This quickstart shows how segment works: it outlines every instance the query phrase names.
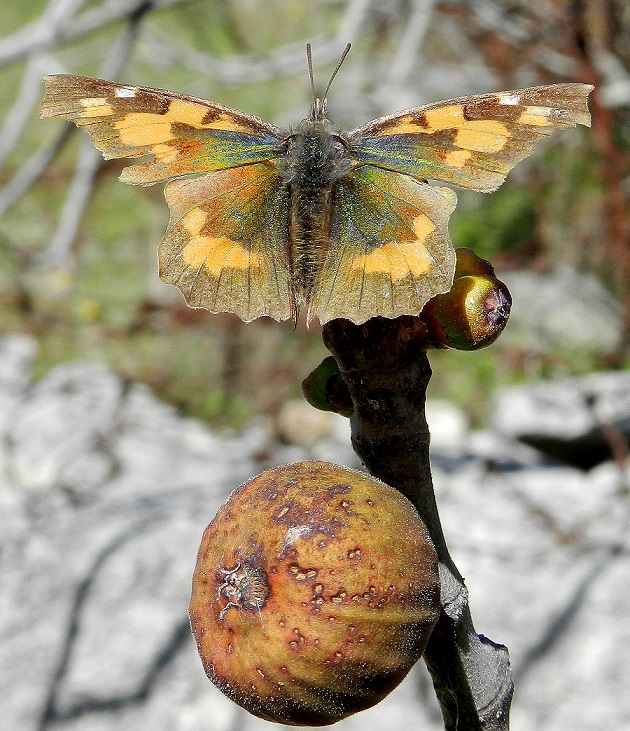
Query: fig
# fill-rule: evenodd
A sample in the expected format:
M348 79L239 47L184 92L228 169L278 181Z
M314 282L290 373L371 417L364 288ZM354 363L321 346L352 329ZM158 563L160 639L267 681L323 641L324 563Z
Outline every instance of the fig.
M493 276L471 275L457 278L448 293L436 296L422 315L434 344L461 350L476 350L492 344L499 336L507 324L511 307L511 296L505 284Z
M365 474L325 462L304 462L268 470L237 488L204 532L195 568L189 612L192 629L206 674L226 695L253 714L267 720L290 725L328 725L377 703L402 680L423 652L439 613L439 584L436 553L425 526L410 502L397 490Z
M495 272L491 262L480 257L473 251L466 247L460 247L455 250L456 256L456 267L454 277L456 279L466 276L471 276L475 275L484 276L494 276Z
M347 417L351 417L353 410L352 399L347 386L340 373L337 362L333 356L328 356L320 363L302 383L302 393L307 402L312 406L323 411L332 411Z
M491 263L479 257L468 248L457 248L456 253L456 269L453 284L449 291L431 299L420 314L427 328L429 339L434 347L447 347L462 350L475 350L488 346L496 340L507 324L511 307L511 296L506 285L495 277Z

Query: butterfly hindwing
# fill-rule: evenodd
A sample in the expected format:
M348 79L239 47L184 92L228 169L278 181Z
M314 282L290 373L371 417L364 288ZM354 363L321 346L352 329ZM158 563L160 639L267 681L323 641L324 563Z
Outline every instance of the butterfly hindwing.
M265 314L281 321L295 315L295 298L290 281L287 259L287 221L288 193L280 177L270 165L255 164L211 173L192 179L171 181L166 187L165 193L171 212L169 225L159 249L160 276L164 282L176 285L183 293L189 305L204 308L212 312L233 312L247 322Z
M569 83L460 98L408 110L376 120L350 133L351 154L356 160L423 179L434 179L481 191L491 191L499 187L513 166L532 152L538 141L556 130L580 124L590 126L587 98L593 86Z
M323 323L338 317L347 318L358 324L374 316L381 315L392 318L404 314L418 314L430 298L449 289L453 278L455 257L448 233L448 221L456 203L455 193L450 189L420 183L407 176L370 166L360 166L338 185L335 198L331 239L334 243L329 247L317 276L307 318L316 317Z
M134 184L150 184L168 179L272 159L281 154L280 139L285 133L257 118L215 103L171 92L70 75L45 76L46 94L41 107L41 117L62 117L88 130L93 144L108 158L135 158L151 154L154 160L124 168L121 181Z

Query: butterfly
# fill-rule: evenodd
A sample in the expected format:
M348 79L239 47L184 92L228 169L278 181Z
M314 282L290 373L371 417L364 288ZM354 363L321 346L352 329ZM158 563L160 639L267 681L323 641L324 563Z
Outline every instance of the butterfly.
M391 318L418 314L429 299L450 289L456 264L447 224L457 202L452 188L428 183L433 180L478 191L495 191L515 164L531 153L537 142L559 128L591 124L587 100L592 85L569 83L463 97L417 107L379 118L347 133L328 118L326 97L314 98L309 116L288 131L232 108L179 93L71 75L45 76L46 92L40 116L65 118L86 129L105 158L149 158L122 169L121 181L143 186L163 182L171 219L158 251L160 279L179 288L190 306L217 312L233 312L246 322L262 316L296 320L304 307L307 321L346 318L358 324L379 315Z

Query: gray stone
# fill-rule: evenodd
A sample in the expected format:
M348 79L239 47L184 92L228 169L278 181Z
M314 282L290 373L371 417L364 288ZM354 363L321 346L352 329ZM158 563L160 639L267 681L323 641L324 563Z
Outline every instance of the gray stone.
M565 265L558 265L545 273L529 271L502 271L499 276L507 285L512 295L513 302L509 322L501 338L501 343L505 346L516 345L536 352L561 347L580 350L587 349L596 352L611 352L620 348L623 330L622 307L595 278Z
M629 607L627 587L630 580L628 492L624 487L627 476L612 465L596 478L570 468L541 468L506 474L488 472L481 474L474 469L444 478L436 475L441 514L456 563L467 579L477 630L509 646L516 687L511 727L517 731L571 729L586 731L629 728L630 700L623 690L630 682L630 670L626 659L630 640L627 621Z
M24 376L29 357L14 358L15 373L3 373L0 383L17 383L17 400L0 474L0 673L3 703L0 727L12 731L229 731L264 731L275 726L252 717L228 700L205 678L190 632L186 616L192 571L202 530L234 487L271 464L313 457L304 447L273 445L266 425L259 421L240 433L220 435L157 400L145 386L125 383L106 370L82 365L62 366L32 387ZM434 476L445 531L457 563L467 579L477 630L510 647L517 686L512 727L516 731L628 729L630 668L627 662L630 562L627 474L617 465L608 462L589 472L540 465L523 446L510 461L512 442L489 432L468 437L465 457L454 470L435 467ZM339 731L402 730L410 727L438 731L442 726L428 674L420 662L396 691L374 708L335 725ZM334 461L343 462L346 425L330 438L328 450ZM72 463L97 474L83 491L78 471L70 481ZM109 469L89 468L89 455L99 455ZM63 450L64 441L72 442L73 450Z
M18 335L4 337L0 339L0 475L5 471L7 433L18 413L23 401L24 391L29 384L31 367L36 354L36 341L28 336Z
M29 390L8 431L8 438L12 444L12 470L16 484L29 489L45 489L55 486L82 493L94 489L104 482L114 466L108 447L114 429L116 412L122 396L122 381L102 367L68 364L54 369L47 378Z
M630 442L630 372L610 372L577 378L538 383L534 385L500 389L494 398L490 410L492 424L497 431L539 449L550 457L582 467L589 468L613 456L615 450L624 450Z

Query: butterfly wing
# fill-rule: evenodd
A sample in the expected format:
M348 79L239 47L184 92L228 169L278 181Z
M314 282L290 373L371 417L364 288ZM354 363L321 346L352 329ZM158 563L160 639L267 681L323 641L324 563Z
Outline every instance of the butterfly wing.
M370 166L360 166L338 184L334 205L331 240L335 243L329 247L317 276L309 304L307 320L316 317L323 323L338 317L347 318L358 324L378 315L391 318L406 314L418 314L429 299L451 288L456 258L448 235L448 220L457 203L453 190L421 183L407 176Z
M272 163L260 164L281 155L284 132L258 119L227 107L171 92L76 76L58 75L45 78L47 90L41 109L42 116L68 119L89 132L93 144L108 158L135 158L152 155L152 160L125 168L120 179L131 184L148 184L170 180L164 192L171 211L170 223L159 250L160 275L163 281L179 286L190 306L206 308L212 312L234 312L247 322L264 314L282 321L295 313L295 299L290 285L287 258L287 191Z
M212 312L235 312L245 323L265 314L280 321L296 316L295 297L290 283L287 253L287 221L288 191L281 178L269 164L255 164L209 173L193 179L175 180L167 184L165 194L171 213L169 225L159 249L159 267L162 280L179 288L190 306L204 308Z
M593 87L585 84L558 84L527 89L460 98L416 108L378 119L350 133L351 154L356 160L423 179L435 179L484 192L491 191L499 187L512 167L532 152L538 141L556 130L580 124L590 126L587 98Z
M120 179L126 183L147 185L174 178L268 160L282 154L281 140L287 133L259 119L227 107L180 94L138 86L130 86L97 79L68 75L45 76L46 92L40 111L42 117L61 117L87 129L93 143L107 158L135 158L151 155L153 160L125 168Z

